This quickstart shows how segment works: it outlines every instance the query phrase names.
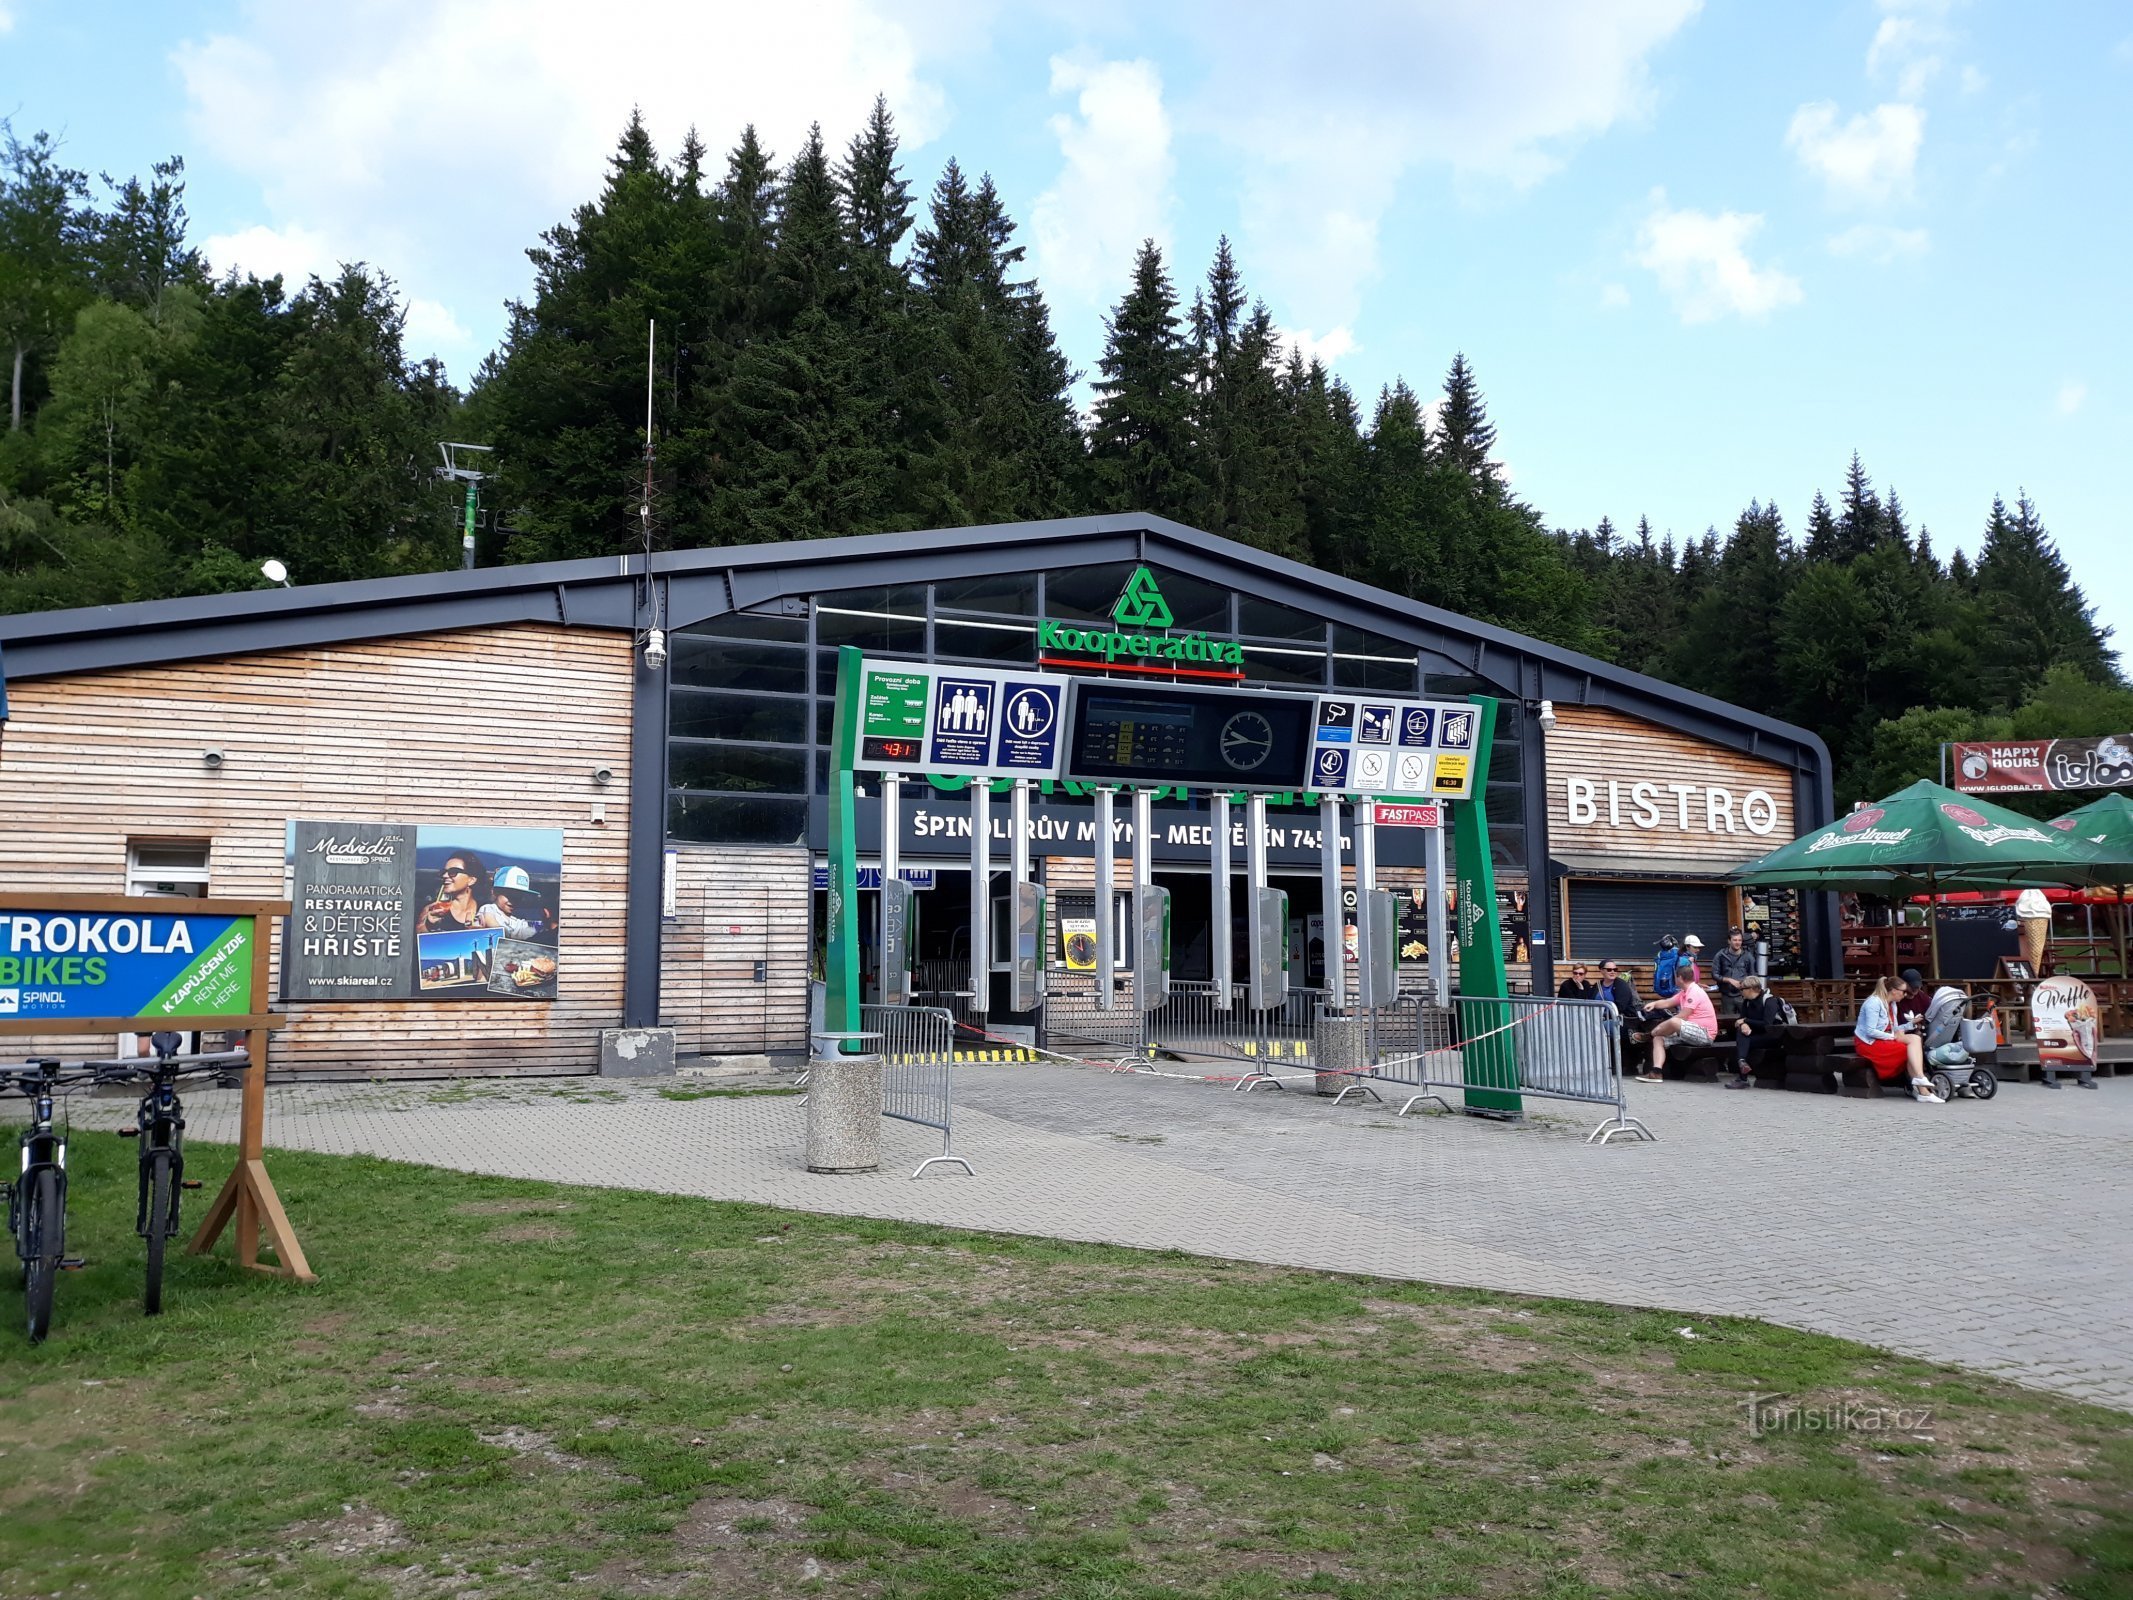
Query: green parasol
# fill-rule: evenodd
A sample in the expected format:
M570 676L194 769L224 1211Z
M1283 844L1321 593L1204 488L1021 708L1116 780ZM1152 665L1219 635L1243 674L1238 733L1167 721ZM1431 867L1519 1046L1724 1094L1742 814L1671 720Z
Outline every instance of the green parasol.
M1801 837L1730 874L1735 883L1854 891L1897 897L1955 889L1992 889L2035 884L2093 885L2133 874L2133 853L2108 851L2059 829L1923 779L1889 797ZM1937 917L1929 908L1928 928L1933 980L1939 979Z
M2114 921L2121 979L2133 975L2127 967L2127 911L2125 903L2125 886L2133 880L2133 803L2120 793L2111 793L2053 820L2047 825L2091 846L2119 865L2118 875L2109 881L2116 898Z

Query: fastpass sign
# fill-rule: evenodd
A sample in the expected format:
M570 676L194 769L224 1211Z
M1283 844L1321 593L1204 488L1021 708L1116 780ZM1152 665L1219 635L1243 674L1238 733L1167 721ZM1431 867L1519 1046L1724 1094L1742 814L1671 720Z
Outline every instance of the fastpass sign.
M74 1018L153 1019L246 1015L254 1011L251 981L256 924L251 916L126 914L0 910L0 1017L63 1020Z

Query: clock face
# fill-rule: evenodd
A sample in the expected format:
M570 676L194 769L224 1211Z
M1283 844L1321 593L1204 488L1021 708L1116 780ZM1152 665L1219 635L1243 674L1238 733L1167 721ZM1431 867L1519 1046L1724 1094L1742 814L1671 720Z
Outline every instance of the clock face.
M1226 764L1236 771L1248 772L1261 766L1272 752L1274 737L1269 720L1259 712L1246 710L1233 713L1222 726L1220 737L1220 753Z

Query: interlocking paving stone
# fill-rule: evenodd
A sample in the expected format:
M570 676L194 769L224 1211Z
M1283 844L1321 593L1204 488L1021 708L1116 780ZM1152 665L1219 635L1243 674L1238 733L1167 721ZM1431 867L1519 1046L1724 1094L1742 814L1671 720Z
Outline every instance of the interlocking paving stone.
M1710 1314L1752 1315L1996 1374L2133 1411L2133 1079L2077 1097L2011 1084L1993 1101L1934 1106L1776 1093L1726 1094L1706 1084L1636 1085L1631 1108L1660 1134L1660 1143L1583 1144L1600 1110L1539 1101L1524 1125L1329 1103L1298 1089L1238 1094L1221 1085L1066 1066L957 1067L956 1148L978 1175L907 1173L940 1145L930 1130L887 1123L881 1172L824 1177L804 1170L801 1102L785 1097L666 1100L654 1084L560 1080L462 1085L279 1085L270 1090L268 1136L274 1146L377 1156L493 1174L698 1195L838 1214L867 1215ZM187 1098L195 1138L234 1138L236 1094L211 1090ZM116 1124L131 1108L110 1101L81 1101L75 1115L84 1126Z

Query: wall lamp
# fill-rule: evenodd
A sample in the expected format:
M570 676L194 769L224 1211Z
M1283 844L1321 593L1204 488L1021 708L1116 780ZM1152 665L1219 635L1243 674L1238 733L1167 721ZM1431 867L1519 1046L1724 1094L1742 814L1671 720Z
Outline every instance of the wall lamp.
M643 659L646 669L655 672L659 671L666 662L668 654L665 631L654 627L647 632L643 646Z
M1554 729L1558 720L1552 700L1544 699L1539 702L1537 719L1539 726L1544 732Z

